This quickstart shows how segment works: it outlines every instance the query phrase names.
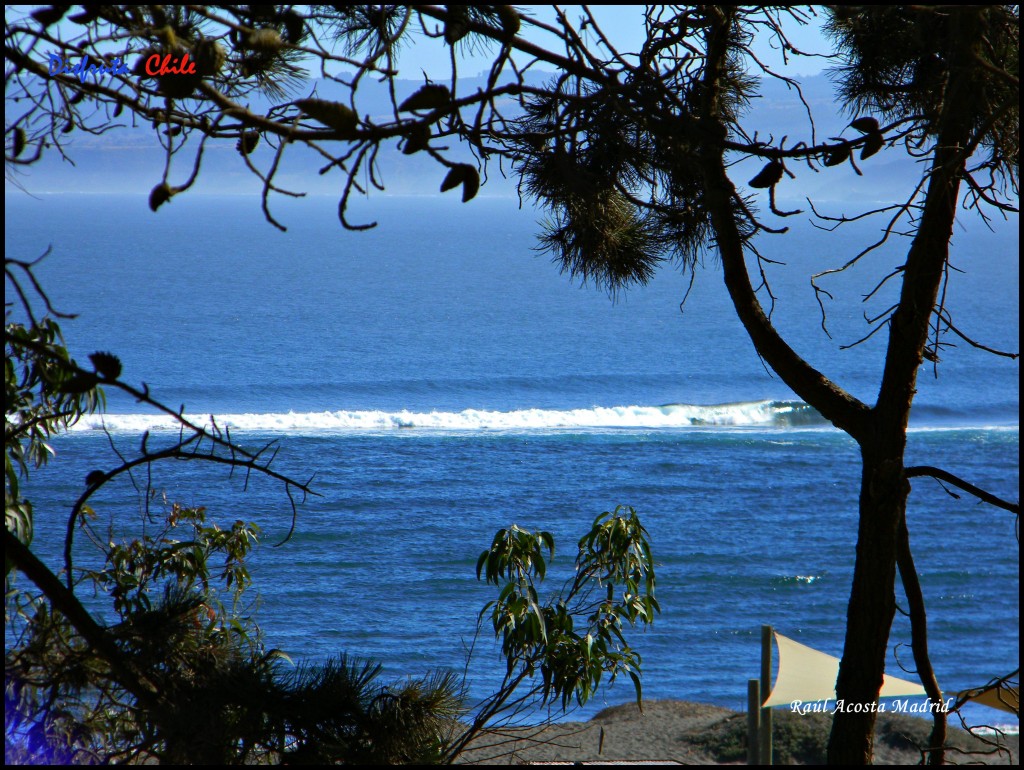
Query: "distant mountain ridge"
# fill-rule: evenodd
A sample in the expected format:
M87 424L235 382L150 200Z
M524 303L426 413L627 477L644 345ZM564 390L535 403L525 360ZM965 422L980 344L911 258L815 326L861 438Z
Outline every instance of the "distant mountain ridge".
M67 151L75 169L52 150L17 178L29 192L147 193L162 177L164 157L152 130L124 128L95 135L80 133L70 135ZM863 202L889 200L906 195L906 178L917 174L914 161L897 148L860 163L864 176L858 177L849 165L815 172L803 164L791 164L797 179L784 178L777 190L779 199ZM810 125L796 91L777 79L762 79L760 95L751 101L747 123L757 128L759 140L779 141L784 136L788 147L799 140L811 142ZM383 148L376 163L389 194L438 194L444 170L425 154L402 155L395 140ZM263 186L239 156L231 142L208 142L199 181L190 193L233 194L257 194ZM343 182L340 171L319 174L325 162L321 156L297 145L286 152L275 182L284 188L315 194L340 194ZM850 119L832 102L833 88L826 74L801 79L805 100L813 112L817 142L841 134ZM360 84L359 103L364 115L382 120L393 112L386 86L370 79ZM311 78L293 98L312 96L333 101L347 98L347 90L335 81ZM482 195L515 196L515 179L503 177L511 170L492 161ZM171 183L187 178L198 142L176 156ZM733 180L741 186L758 172L757 162L749 159L733 169ZM399 102L424 84L424 79L397 80L394 84ZM267 168L274 150L263 141L251 157L257 168ZM456 91L465 94L485 86L485 76L461 78ZM458 160L473 161L466 148L445 140L446 155ZM274 103L258 94L246 102L253 111L264 112ZM553 77L553 73L535 73L530 78L539 83ZM11 193L18 189L8 181L5 188Z

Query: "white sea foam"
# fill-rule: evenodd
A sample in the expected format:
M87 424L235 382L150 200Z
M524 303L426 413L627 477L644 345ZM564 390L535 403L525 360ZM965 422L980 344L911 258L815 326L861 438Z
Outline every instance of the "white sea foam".
M216 415L216 425L240 431L305 433L327 432L380 431L409 428L444 431L505 431L619 429L675 429L699 427L767 428L824 423L814 411L801 402L760 401L715 405L672 404L660 406L632 406L598 407L564 410L529 409L508 411L479 410L415 412L407 410L391 412L377 410L233 414ZM73 431L108 429L117 432L142 432L148 430L178 430L178 423L170 416L139 414L108 414L89 416L79 421ZM185 415L196 424L208 423L209 415Z
M972 726L972 732L979 735L992 736L1000 734L1009 735L1019 735L1020 729L1019 724L994 724L996 725ZM968 720L968 724L970 725L971 720Z

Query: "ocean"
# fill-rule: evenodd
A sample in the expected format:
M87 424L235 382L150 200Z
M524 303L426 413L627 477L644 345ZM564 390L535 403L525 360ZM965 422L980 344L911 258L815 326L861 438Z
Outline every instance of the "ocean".
M359 203L351 218L377 219L376 230L346 233L337 222L335 198L280 202L273 211L290 230L282 234L263 221L257 198L185 194L152 215L140 195L6 195L5 253L26 260L54 249L35 271L57 309L79 315L61 325L74 356L110 350L124 362L124 378L199 419L212 414L245 446L278 441L277 471L312 481L319 495L300 506L294 536L277 548L292 523L286 495L264 479L243 480L199 463L171 463L154 469L153 486L185 505L205 505L218 522L256 521L264 530L253 564L258 619L270 646L313 662L343 651L383 662L387 677L419 676L436 667L466 671L471 698L481 698L501 675L501 663L485 629L466 664L480 610L494 593L475 579L475 560L499 528L513 524L554 533L557 553L546 587L555 592L571 568L576 542L597 514L621 504L635 507L651 535L662 612L650 630L629 637L643 657L644 697L695 700L744 709L747 679L759 674L761 624L833 656L841 654L856 538L859 456L853 441L823 421L762 365L730 306L715 255L706 256L689 293L690 276L668 262L650 284L611 296L594 286L578 286L533 247L543 215L510 198L380 197ZM1019 667L1019 547L1016 517L916 478L907 511L911 538L927 602L933 663L946 692L977 686ZM879 233L881 224L859 224L833 234L797 222L790 233L761 240L765 272L776 299L772 319L800 353L860 399L873 402L881 369L884 333L846 350L872 328L865 322L895 301L891 281L865 303L862 298L900 262L908 241L897 238L847 272L824 281L827 334L809 276L842 264ZM1019 363L972 347L950 334L938 365L922 367L908 442L907 463L938 465L1004 498L1019 498ZM110 392L107 414L88 418L54 443L56 458L27 482L35 508L36 548L56 570L66 516L89 470L117 465L103 425L120 451L131 452L147 429L155 440L172 440L168 421ZM963 213L945 304L959 330L992 348L1019 350L1018 222L985 226ZM142 501L130 484L117 482L92 501L103 522L137 526ZM887 672L913 679L908 625L898 612ZM634 698L628 679L605 688L574 719ZM1006 724L1011 716L978 706L965 710L973 722Z

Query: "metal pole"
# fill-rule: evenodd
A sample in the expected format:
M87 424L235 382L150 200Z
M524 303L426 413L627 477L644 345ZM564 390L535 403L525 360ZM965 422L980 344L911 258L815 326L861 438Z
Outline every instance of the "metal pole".
M773 630L772 625L762 625L761 642L761 666L760 689L762 699L767 701L772 689L771 677ZM759 753L760 763L769 766L773 764L772 735L772 712L770 708L761 708L760 715Z
M760 694L760 681L756 679L748 679L747 724L748 728L747 765L759 765L759 737L760 705L761 701Z

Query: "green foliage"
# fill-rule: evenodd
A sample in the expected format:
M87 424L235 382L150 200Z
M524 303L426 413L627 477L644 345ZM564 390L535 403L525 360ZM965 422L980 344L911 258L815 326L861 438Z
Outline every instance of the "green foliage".
M5 271L30 320L27 324L12 320L13 304L5 307L5 527L26 545L31 544L33 529L31 502L21 495L21 481L33 469L45 465L54 454L50 441L52 437L84 416L104 406L104 395L99 386L101 375L80 370L68 354L58 323L51 316L36 320L27 299L15 277L18 270L31 279L30 264L5 259ZM10 574L13 565L5 555L5 576ZM103 367L112 365L108 359L100 358Z
M252 548L258 541L259 527L253 523L235 522L229 530L222 530L216 523L206 524L206 508L186 508L174 503L161 531L118 544L110 543L106 555L106 566L103 570L87 572L86 576L113 599L113 608L123 620L136 613L149 611L151 607L150 588L170 579L181 589L187 592L198 590L209 597L215 597L210 577L223 580L225 589L232 589L235 602L252 581L244 561ZM223 565L217 574L211 576L209 560L214 554L223 556ZM186 539L180 541L176 536L178 528L185 529Z
M21 593L7 599L15 609L7 628L18 636L6 653L5 691L8 707L5 725L6 749L17 752L42 750L23 736L46 735L45 749L71 761L101 761L173 753L176 729L199 734L198 711L188 694L223 677L258 677L268 658L253 622L220 604L213 582L219 580L239 598L249 580L243 561L256 540L257 528L239 522L227 533L205 523L205 511L173 505L159 534L107 545L105 567L84 573L77 588L109 596L118 622L108 630L125 660L156 684L164 702L158 710L148 709L126 686L116 665L87 644L70 622L43 598ZM223 568L214 574L210 563L223 556Z
M127 110L130 124L153 128L166 152L163 176L151 190L152 210L189 189L201 173L202 148L227 141L261 184L264 217L283 231L269 211L269 193L295 195L274 180L295 144L324 158L320 173L340 175L338 217L347 229L368 229L345 219L350 196L381 188L379 151L392 141L445 169L442 190L461 186L464 201L474 198L491 162L520 176L521 190L551 213L542 245L567 272L612 290L649 279L663 260L674 259L690 270L710 251L721 256L727 291L759 354L799 396L860 442L892 442L863 454L902 459L906 418L921 357L937 361L943 335L956 332L943 302L956 200L980 212L1017 213L1019 154L1019 6L835 6L827 22L844 65L832 74L858 137L818 139L812 117L791 144L741 120L759 73L799 90L797 81L773 71L750 45L754 31L765 33L786 59L797 55L784 20L806 23L815 12L799 6L646 6L640 49L620 52L584 6L579 25L561 11L554 26L505 6L323 5L300 12L291 6L219 6L85 6L77 14L60 5L8 14L5 89L9 100L27 105L13 112L7 161L11 169L33 164L46 152L68 153L67 134L107 132ZM787 175L823 171L860 160L900 145L924 164L878 240L831 274L850 269L897 232L915 231L907 261L878 285L901 273L901 303L867 323L892 332L877 405L864 404L801 359L779 335L758 296L774 299L753 234L787 231L761 221L755 205L730 179L729 169L746 160L763 169L748 184L768 191L770 210L779 219L797 214L776 208L775 187ZM505 686L474 721L474 730L503 704L516 684L540 672L542 699L584 702L604 673L635 676L640 657L622 639L623 621L648 623L657 609L650 556L642 526L616 509L581 542L576 575L560 597L542 603L536 590L554 550L549 536L506 529L481 559L478 571L501 590L487 609L509 662ZM100 382L121 387L111 361L99 357L93 373L68 363L58 330L32 318L30 325L8 333L5 518L18 543L31 541L32 506L19 495L19 478L47 458L47 437L95 405ZM186 551L155 544L158 557L131 548L116 554L119 608L138 620L153 612L170 628L201 606L206 583L185 580ZM850 614L858 638L848 645L843 671L882 671L881 645L891 622L892 588L875 579L893 568L889 545L858 552ZM70 45L94 65L105 56L189 55L198 67L193 75L112 74L103 81L48 73L37 52ZM410 101L400 101L398 51L416 38L451 55L450 87L427 83ZM497 51L482 89L457 94L459 54L488 46ZM862 761L870 742L858 720L837 717L832 759ZM310 62L344 92L337 102L298 92ZM144 599L135 580L180 573L184 586L165 580L161 600ZM367 109L360 86L373 80L384 83L392 109ZM332 722L328 751L355 750L346 722ZM257 689L274 677L263 668L247 679L240 668L225 667L221 685L239 677ZM279 477L232 445L229 462ZM892 210L887 206L857 215L820 218L838 225ZM552 67L561 75L541 86L528 74ZM275 101L263 111L248 97L256 90ZM231 445L197 429L190 441ZM468 149L473 163L453 155L448 139ZM905 484L875 498L905 501ZM101 487L110 475L94 471L88 488ZM864 500L870 518L893 515ZM188 147L185 173L171 162ZM214 715L247 707L224 701ZM200 548L223 548L214 532ZM166 457L185 457L186 440ZM360 726L369 717L354 707Z
M278 706L285 730L292 737L284 758L291 762L336 762L341 759L355 764L432 764L440 761L456 720L465 713L461 684L452 672L441 672L388 686L375 683L381 666L341 657L322 666L299 668L282 679Z
M246 610L244 596L252 581L245 562L258 541L259 526L239 520L226 529L209 519L207 509L170 504L160 527L143 526L140 537L99 539L91 527L97 513L84 501L121 470L167 457L222 460L209 452L181 451L197 440L214 441L210 435L190 426L195 433L168 451L150 451L142 441L141 457L109 472L94 470L86 476L86 494L72 513L103 556L102 567L82 570L69 579L69 590L30 552L6 553L5 756L6 763L65 763L152 762L224 764L278 761L386 763L439 761L455 721L463 712L463 693L458 679L447 671L391 685L378 682L380 666L339 657L322 666L285 667L285 655L265 647L260 630ZM11 321L15 306L8 304L5 332L5 536L30 547L33 509L22 493L26 475L55 456L49 441L84 415L104 407L101 382L114 385L169 412L143 391L134 391L120 382L121 362L110 352L89 355L93 371L78 366L69 356L57 323L50 316L37 320L23 287L22 275L53 311L32 273L32 264L5 260L8 281L30 322ZM269 473L256 455L226 442L230 463ZM111 624L101 627L75 596L92 595ZM19 587L11 571L16 565L43 593ZM290 486L307 487L275 474Z
M169 504L161 525L129 538L97 537L92 525L98 514L85 501L119 472L165 458L208 459L214 455L183 450L193 442L214 439L182 420L196 434L168 450L149 450L144 438L140 457L108 471L89 472L85 492L73 510L74 520L102 554L102 566L76 571L65 589L34 555L18 555L17 565L43 593L20 589L8 580L5 669L5 757L8 762L106 763L115 761L229 764L259 762L431 763L450 760L525 680L540 672L542 680L518 704L539 695L541 702L586 703L606 675L612 680L623 671L632 678L640 702L640 655L624 640L623 625L649 624L657 610L653 564L646 532L632 508L602 514L579 542L575 576L562 594L542 605L535 584L543 580L556 546L549 532L530 533L515 526L499 532L478 562L478 576L501 588L499 598L487 606L507 660L507 680L467 728L457 721L465 714L462 681L447 671L388 685L379 682L380 666L341 655L323 665L288 667L282 654L267 647L243 600L252 580L245 562L258 542L259 526L239 520L226 529L209 519L206 508ZM27 546L31 544L32 508L19 494L24 476L54 455L48 441L83 415L104 406L100 383L123 389L167 412L166 408L120 381L123 366L113 353L90 354L91 372L71 361L56 323L49 317L37 321L24 300L30 324L6 324L6 528ZM90 593L113 622L101 627L76 598ZM229 443L231 463L266 472L255 456ZM473 180L461 179L464 188L477 178L475 168L457 165ZM26 263L25 274L49 306ZM9 262L8 278L24 301Z
M612 292L631 283L645 283L652 278L657 266L664 258L658 246L657 230L652 218L637 209L621 193L611 190L571 199L545 222L545 231L540 237L539 250L553 255L554 260L562 266L562 270L586 282L590 280Z
M844 65L834 72L841 104L852 113L854 137L817 138L812 119L791 144L743 121L759 75L800 87L761 61L751 44L754 31L767 33L786 57L795 56L783 19L807 22L808 12L796 6L649 6L644 14L645 37L636 51L620 52L585 8L551 26L506 6L322 6L303 10L280 6L90 6L70 16L63 5L12 16L5 53L8 97L27 104L8 127L10 165L30 165L46 150L64 151L68 131L104 133L125 110L159 135L168 156L149 200L154 211L192 185L201 172L202 147L228 141L263 186L263 212L270 223L269 192L288 194L274 179L294 144L323 156L322 174L340 174L339 219L350 229L345 213L350 196L381 188L378 151L388 142L439 165L442 191L461 187L464 202L475 197L492 161L520 176L520 191L548 210L549 218L540 244L568 273L611 290L647 280L670 258L691 271L706 253L718 251L734 305L758 352L794 391L854 437L900 435L920 357L934 355L952 325L938 296L938 275L947 275L951 205L929 206L963 183L968 207L1015 212L1019 158L1019 9L1015 6L836 6L827 21ZM228 626L221 590L237 598L248 583L243 564L257 531L241 522L225 532L206 522L202 509L178 510L171 529L188 533L109 546L106 568L85 577L113 601L118 645L193 713L225 725L225 735L257 735L270 724L294 738L277 753L311 751L314 759L428 757L439 745L425 731L412 747L384 749L402 713L415 723L424 698L443 704L450 688L432 679L344 707L346 694L369 688L377 670L343 665L282 685L275 662ZM731 181L729 168L762 168L747 184L767 192L774 217L794 215L776 208L775 187L786 177L851 164L902 144L913 157L933 158L879 241L846 264L845 271L906 224L919 231L901 278L906 284L899 307L868 324L918 330L893 336L878 408L861 403L799 358L778 335L757 296L774 298L762 268L759 288L751 286L751 261L765 262L751 236L787 230L761 222L753 200ZM587 702L602 679L628 673L640 698L639 656L624 639L625 626L650 623L658 610L650 548L634 511L620 508L600 516L578 547L574 577L552 598L542 600L538 588L555 553L552 535L513 527L500 532L478 563L478 575L499 590L484 612L507 660L505 684L473 722L475 727L501 707L518 683L529 680L544 703ZM18 487L30 467L46 462L49 436L96 406L100 384L119 386L120 364L106 354L93 355L93 372L69 363L55 324L32 321L7 333L6 522L20 542L31 542L32 508ZM80 51L110 50L110 56L189 55L198 67L194 75L114 74L104 81L48 74L34 53L68 36ZM428 81L404 100L398 85L400 48L417 37L452 56L449 86ZM458 90L459 54L487 46L497 51L482 88L470 93ZM197 729L169 706L155 715L167 757L179 758L173 736ZM889 587L850 610L880 639ZM305 79L304 56L343 94L292 93ZM40 639L73 638L76 630L43 606ZM216 691L249 693L243 703L227 698L206 710L194 698L199 683ZM173 158L190 144L200 146L181 185L171 182ZM383 82L392 109L368 109L360 84ZM876 651L851 643L851 670L881 665ZM205 649L204 671L189 673L176 649ZM230 738L213 736L206 760L228 761ZM857 574L885 574L890 566L858 558ZM306 700L331 702L344 717L325 716ZM96 470L86 478L89 491L104 485L111 473ZM561 74L544 84L528 75L549 66ZM264 111L247 97L258 89L273 101ZM466 147L472 158L453 156L448 140ZM65 661L85 655L65 639ZM282 721L284 701L303 723ZM266 471L251 454L241 465ZM391 726L370 739L370 724ZM149 640L147 627L162 629L162 638ZM156 649L172 663L155 666ZM165 456L183 457L184 443Z
M439 760L452 724L463 712L463 696L459 680L448 671L389 685L378 682L381 666L341 657L318 666L291 667L281 653L265 648L258 626L238 609L250 579L244 561L257 541L258 527L237 521L229 531L207 523L205 511L173 505L159 534L108 544L104 568L86 572L78 587L108 596L119 621L108 629L125 661L156 685L157 703L142 702L125 687L117 668L84 641L67 619L42 598L21 597L13 627L21 633L7 653L5 664L5 753L8 761L106 762L159 760L168 762L233 764L257 761L391 763L423 763ZM233 600L229 607L220 601L218 591L229 591Z
M954 20L950 15L917 11L904 6L838 6L830 14L826 28L849 58L851 63L834 73L841 83L841 94L856 112L875 110L887 113L896 119L917 113L936 115L941 106L947 73L942 52L948 45Z
M623 623L649 625L660 608L654 595L656 577L647 534L634 509L620 505L612 512L602 513L579 543L574 576L563 593L542 604L535 585L545 578L548 558L553 558L555 548L552 534L543 531L532 533L513 525L498 532L490 548L482 553L477 562L477 576L500 588L498 598L485 606L480 619L490 611L491 627L501 641L509 678L534 676L539 670L542 679L537 691L543 703L559 701L565 709L573 699L582 706L594 695L605 673L611 681L624 672L633 680L638 706L642 699L639 653L628 644L623 634Z
M565 73L550 83L544 91L523 101L524 116L516 121L511 154L521 177L520 190L551 212L540 240L540 250L550 254L563 271L614 293L631 285L647 283L665 260L676 260L685 269L692 269L712 244L711 217L704 201L705 179L699 165L699 152L713 138L697 119L705 91L694 84L698 70L692 65L678 66L669 75L639 68L627 71L621 85L614 81L601 84ZM720 83L719 112L724 125L739 131L737 123L756 86L740 55L729 55ZM737 47L750 43L751 32L737 19L730 27L730 44ZM689 9L671 22L685 30L689 24L703 24L698 10ZM669 45L652 37L647 45Z
M551 85L551 96L539 96L525 102L526 115L518 121L517 160L522 177L521 190L553 212L541 240L541 246L567 273L611 290L636 282L648 282L664 255L654 217L631 202L623 191L636 191L650 174L649 139L623 110L615 93L564 75Z
M946 88L951 66L970 67L971 90L956 96L955 111L971 116L981 135L980 144L990 151L989 163L995 172L1009 174L1009 166L1017 167L1019 154L1019 26L1014 8L1006 6L948 6L939 11L929 6L836 6L830 9L826 27L847 62L831 73L839 86L840 96L854 114L867 110L878 112L888 120L922 119L928 132L933 133L947 99ZM958 49L968 46L967 57Z
M340 5L334 8L336 15L326 14L325 25L336 42L341 43L346 53L365 57L370 61L395 55L403 42L403 33L410 20L409 10L401 6L385 5L381 6L367 5Z
M11 493L17 495L19 474L26 474L31 466L42 467L54 453L48 442L52 435L76 421L82 415L95 411L102 402L102 393L97 388L100 378L77 374L65 347L58 324L49 317L28 326L8 321L5 328L5 473Z

